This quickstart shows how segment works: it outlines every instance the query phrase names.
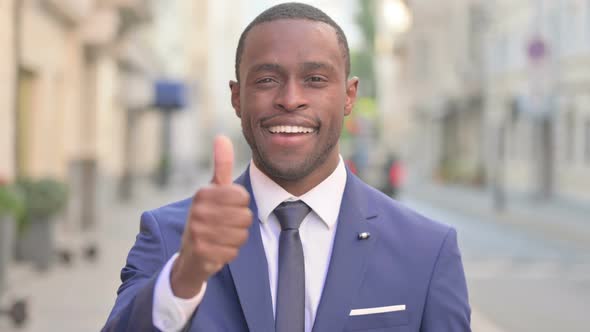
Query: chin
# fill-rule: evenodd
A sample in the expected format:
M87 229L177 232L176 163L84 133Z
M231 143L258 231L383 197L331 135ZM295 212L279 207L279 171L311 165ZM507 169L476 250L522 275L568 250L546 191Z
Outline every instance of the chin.
M301 162L296 164L291 162L280 163L266 162L262 162L265 172L271 177L283 180L290 181L297 181L309 175L309 168L307 164Z

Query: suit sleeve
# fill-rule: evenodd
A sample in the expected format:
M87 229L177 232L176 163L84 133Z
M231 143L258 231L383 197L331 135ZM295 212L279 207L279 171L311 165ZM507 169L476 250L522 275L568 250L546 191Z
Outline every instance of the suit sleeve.
M441 247L438 258L435 264L429 287L420 332L458 332L471 331L470 326L470 317L471 311L468 299L468 294L465 276L457 241L457 235L455 229L450 229Z
M151 212L144 212L141 217L140 230L135 243L128 255L126 264L121 273L121 279L122 283L118 290L116 302L102 331L106 332L139 331L158 331L153 325L152 313L155 284L161 269L166 261L166 249L163 243L159 226Z

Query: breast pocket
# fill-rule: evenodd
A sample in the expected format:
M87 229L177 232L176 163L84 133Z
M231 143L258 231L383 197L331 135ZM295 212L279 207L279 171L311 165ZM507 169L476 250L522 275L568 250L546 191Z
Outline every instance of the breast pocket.
M401 332L408 331L407 326L409 321L408 312L404 310L405 311L400 311L380 313L368 314L363 315L349 316L347 323L345 327L345 331L357 331L370 330L373 332L382 331L377 329L383 329L383 331Z

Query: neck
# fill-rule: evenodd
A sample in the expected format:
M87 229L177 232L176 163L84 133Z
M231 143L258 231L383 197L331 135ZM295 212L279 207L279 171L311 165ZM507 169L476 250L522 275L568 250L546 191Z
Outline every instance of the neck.
M310 173L298 179L292 180L273 176L269 174L264 169L257 165L260 170L281 187L294 196L298 197L308 192L322 182L334 172L338 165L340 160L339 154L334 155L325 160L323 164L315 169Z

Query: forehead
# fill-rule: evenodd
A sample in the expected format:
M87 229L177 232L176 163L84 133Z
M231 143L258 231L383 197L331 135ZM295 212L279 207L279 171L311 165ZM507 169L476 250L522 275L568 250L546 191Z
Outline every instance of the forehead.
M244 44L244 49L241 62L240 71L246 70L250 67L262 63L272 63L279 64L300 63L309 61L322 62L327 62L337 68L344 70L344 55L334 28L326 23L302 19L280 19L274 21L261 23L255 26L249 31Z

